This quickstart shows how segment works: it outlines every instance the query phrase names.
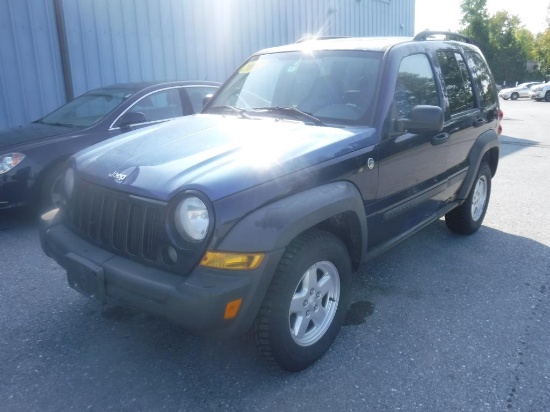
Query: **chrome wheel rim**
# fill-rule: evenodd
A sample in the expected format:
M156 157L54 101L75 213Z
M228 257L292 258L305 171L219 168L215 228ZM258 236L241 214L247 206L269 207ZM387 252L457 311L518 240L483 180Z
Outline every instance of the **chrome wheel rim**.
M289 312L289 328L293 341L301 346L310 346L322 338L331 324L337 310L340 293L340 277L337 269L331 262L323 261L311 266L304 274L296 288L291 301Z
M488 185L486 176L482 175L478 180L474 189L472 201L471 212L473 221L478 221L482 216L487 199L487 195Z

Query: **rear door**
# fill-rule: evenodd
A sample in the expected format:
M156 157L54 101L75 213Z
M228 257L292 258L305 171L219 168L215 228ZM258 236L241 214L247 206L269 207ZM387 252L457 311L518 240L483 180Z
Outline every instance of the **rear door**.
M468 156L473 145L478 136L488 129L488 119L482 107L482 102L475 96L472 76L466 64L465 58L461 52L453 49L447 50L438 50L437 57L444 83L444 91L446 98L445 122L450 134L448 160L452 175L458 175L464 177L468 166ZM455 192L462 179L455 179L454 185L448 189L450 195Z

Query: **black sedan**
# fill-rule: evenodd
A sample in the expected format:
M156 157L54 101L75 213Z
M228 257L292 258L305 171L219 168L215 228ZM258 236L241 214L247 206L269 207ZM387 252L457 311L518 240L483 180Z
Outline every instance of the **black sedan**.
M30 205L45 210L56 206L59 199L60 176L67 158L78 151L103 140L146 126L181 116L190 115L201 111L204 99L215 93L220 83L200 81L176 81L178 82L118 84L93 90L75 99L46 116L29 124L0 132L0 209Z

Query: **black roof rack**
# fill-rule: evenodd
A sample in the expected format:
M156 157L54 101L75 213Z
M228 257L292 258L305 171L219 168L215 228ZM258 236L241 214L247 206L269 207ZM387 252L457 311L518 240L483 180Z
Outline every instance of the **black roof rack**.
M322 40L339 39L349 37L347 36L308 36L301 38L295 43L300 43L308 41L318 40Z
M429 37L437 35L444 35L447 40L456 40L472 44L475 44L472 38L458 33L443 31L433 31L428 30L417 33L414 37L412 41L424 41L429 40Z

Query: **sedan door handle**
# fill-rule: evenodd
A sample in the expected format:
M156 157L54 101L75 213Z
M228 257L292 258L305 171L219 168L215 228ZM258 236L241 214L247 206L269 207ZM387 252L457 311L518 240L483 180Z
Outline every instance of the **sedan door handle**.
M440 134L433 136L431 140L431 144L435 146L436 145L438 145L444 143L449 140L450 134L448 133L440 133Z

